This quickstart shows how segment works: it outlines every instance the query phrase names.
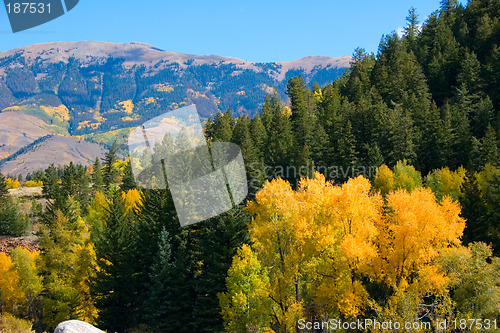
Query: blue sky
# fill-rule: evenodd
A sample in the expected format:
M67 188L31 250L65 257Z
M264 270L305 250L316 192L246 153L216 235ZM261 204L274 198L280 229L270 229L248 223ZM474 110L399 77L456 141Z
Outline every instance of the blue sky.
M194 0L190 1L154 0L133 1L129 0L80 0L79 4L65 15L45 24L26 31L12 34L4 6L0 10L0 51L37 43L60 41L94 40L114 42L145 42L165 50L193 54L212 54L235 57L250 61L262 62L275 61L288 61L311 55L337 56L351 55L356 47L362 47L371 52L376 52L381 36L404 26L408 10L412 5L416 8L421 22L440 5L438 0L392 0L384 1L362 0L352 1L304 0L287 0L220 1Z

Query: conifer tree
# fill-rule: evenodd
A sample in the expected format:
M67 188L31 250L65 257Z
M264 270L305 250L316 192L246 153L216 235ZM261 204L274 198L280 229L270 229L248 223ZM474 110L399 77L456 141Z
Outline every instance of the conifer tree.
M158 240L158 250L154 258L154 261L149 274L150 280L147 291L148 296L144 304L145 318L150 327L156 331L164 332L169 331L170 323L164 319L176 301L173 296L171 281L173 273L172 253L169 234L164 228L160 234Z
M2 200L6 198L9 192L8 191L7 187L6 180L3 174L0 173L0 200Z
M106 190L110 190L111 185L115 182L116 178L118 175L118 171L113 164L117 161L117 152L118 146L116 140L105 155L103 166L103 179L104 185Z
M122 180L120 187L120 190L124 192L128 192L129 190L137 188L137 186L134 175L132 169L131 163L131 159L129 158L126 163L124 168Z
M138 323L139 309L142 305L140 299L137 288L138 284L134 272L135 265L131 254L136 237L130 215L125 212L123 205L119 196L115 194L112 202L107 210L106 219L103 229L98 235L94 235L95 241L96 262L98 269L91 288L91 293L95 300L95 305L99 311L98 324L104 329L117 332L122 332L133 327Z
M100 191L101 193L104 189L104 183L101 164L99 158L97 157L92 167L93 172L91 176L92 188L94 192Z
M218 141L225 142L229 142L231 141L234 123L234 119L230 108L226 112L222 113L219 111L215 117L215 127L214 134L213 138Z

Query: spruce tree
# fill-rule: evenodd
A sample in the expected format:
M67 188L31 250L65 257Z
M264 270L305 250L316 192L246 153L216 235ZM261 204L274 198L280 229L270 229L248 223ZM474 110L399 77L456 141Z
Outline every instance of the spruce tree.
M7 196L9 192L8 192L6 180L3 174L0 173L0 201L4 200Z
M222 113L219 111L215 118L215 128L213 136L214 140L225 142L229 142L231 141L234 123L234 119L230 108L226 112Z
M101 160L97 157L92 167L93 172L91 176L92 188L94 192L103 192L104 188L104 182L102 173L102 169L100 161Z
M120 187L120 191L127 192L132 189L136 189L137 187L131 164L131 160L129 157L124 168L122 180Z
M104 185L106 190L109 190L111 186L115 181L118 175L118 171L114 165L117 160L117 152L118 146L116 140L105 155L103 166L103 179Z
M169 233L164 228L160 234L158 240L158 251L154 257L154 261L149 274L150 281L147 286L147 290L148 296L144 304L145 319L148 324L153 330L161 332L169 332L170 323L165 319L174 303L176 301L173 296L171 280L173 276L172 252Z
M222 292L226 292L226 276L237 250L243 244L249 241L248 231L246 226L250 219L250 214L240 205L229 211L202 223L197 235L197 240L199 255L198 260L202 262L201 269L201 273L196 279L196 290L195 327L196 331L213 332L219 332L223 331L221 311L217 295Z
M122 332L137 325L141 306L137 278L134 271L136 264L132 255L136 238L135 230L130 214L126 214L123 205L119 196L115 194L107 212L106 221L103 229L98 235L94 235L96 258L98 268L92 285L91 292L95 300L95 305L99 311L98 323L101 328L115 332Z

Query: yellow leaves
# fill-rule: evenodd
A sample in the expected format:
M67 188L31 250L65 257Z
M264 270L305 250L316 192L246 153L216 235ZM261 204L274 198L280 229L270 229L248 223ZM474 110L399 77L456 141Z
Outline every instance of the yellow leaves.
M4 112L12 111L16 111L20 110L20 106L13 106L5 108L1 111Z
M23 297L17 287L18 275L16 271L12 270L13 264L10 257L4 252L0 252L0 282L1 300L3 305L3 309L12 312L14 305Z
M50 116L62 121L69 121L70 119L69 111L67 107L63 104L60 105L56 107L52 106L40 106L41 109Z
M269 297L269 280L266 270L262 268L260 263L250 247L245 244L238 251L234 258L226 279L228 292L218 294L226 329L229 332L241 332L245 331L249 328L259 329L258 331L266 330L270 322L271 309L271 305Z
M155 101L157 100L153 97L148 97L144 99L144 104L147 105L157 102Z
M374 182L375 186L379 189L384 196L391 191L399 189L405 189L409 191L422 186L422 177L419 171L415 170L414 166L408 165L406 160L397 162L393 172L390 168L385 165L380 166L377 170Z
M323 99L323 94L321 89L318 89L320 90L314 92L314 98L316 102L321 102Z
M285 106L283 109L282 114L289 118L291 116L292 112L290 108L291 107Z
M385 196L387 194L394 188L394 174L392 170L387 166L386 165L382 165L377 169L376 174L374 181L375 186L379 189L381 190L381 194Z
M419 270L420 283L419 290L421 294L432 294L438 296L443 295L447 288L450 279L443 274L444 273L439 272L439 267L435 265L430 265L424 266Z
M156 91L161 92L167 92L165 93L172 92L174 90L174 86L167 84L154 84L153 87Z
M255 216L249 226L253 252L259 263L269 273L269 284L267 291L273 300L273 310L282 325L286 325L287 321L302 315L304 304L302 296L306 295L312 302L341 313L347 318L361 315L368 306L384 317L400 319L411 314L410 310L401 310L408 306L416 307L422 295L430 294L445 297L451 278L440 270L437 262L440 255L451 248L459 248L460 239L466 224L460 216L460 205L449 196L445 196L439 203L431 189L422 187L422 175L404 161L398 163L393 171L386 166L380 166L374 184L385 195L373 192L369 180L362 177L350 179L340 187L326 181L324 176L318 173L311 179L301 179L298 190L294 191L286 181L278 179L266 183L247 208ZM376 305L366 290L364 282L367 277L375 283L386 286L388 303L383 306ZM455 180L448 181L448 171L443 170L444 183L453 184ZM452 190L453 186L447 184L444 188ZM458 176L463 176L462 170L457 170Z
M452 171L447 167L443 168L434 170L426 177L426 185L432 189L436 196L440 200L444 195L451 196L454 200L458 200L462 194L462 189L463 185L467 178L466 175L466 171L463 167L459 167L456 171Z
M364 287L359 281L355 281L349 288L341 297L338 302L338 308L346 317L350 317L354 318L362 313L361 312L366 306L369 297L368 293Z
M36 251L31 252L23 248L18 247L12 251L12 258L3 252L0 252L0 290L2 307L0 309L11 313L15 313L25 306L28 298L32 299L38 295L41 291L42 287L36 272L35 261L39 253Z
M13 181L11 178L7 178L6 181L6 188L9 189L16 189L21 187L21 185L19 181L15 179Z
M342 299L346 295L354 297L354 303L345 303L342 308L349 314L357 313L364 303L366 291L359 285L353 285L351 274L367 270L366 265L378 254L374 242L378 233L377 226L382 217L382 199L380 195L371 193L371 183L363 177L351 179L341 187L327 182L322 174L316 173L314 179L302 179L299 184L299 190L295 192L285 180L277 179L266 183L262 190L257 193L255 202L248 203L248 210L255 215L249 227L253 246L262 265L269 268L272 299L280 299L285 311L280 315L284 318L294 317L294 313L303 306L301 300L296 298L296 288L308 288L300 284L307 280L317 280L318 285L314 293L325 302L335 302ZM323 278L318 275L318 271L333 278Z
M29 180L31 181L27 181L22 185L25 187L41 187L43 186L43 182L41 181L35 181Z
M134 105L132 101L133 100L127 100L125 101L119 102L118 105L120 105L124 112L128 114L132 114L133 113Z
M385 217L383 222L380 226L382 231L377 241L380 250L382 271L386 273L385 279L388 284L403 288L402 282L420 270L424 269L426 265L430 265L440 251L451 245L458 245L465 225L464 220L459 216L460 208L458 204L446 196L442 203L437 203L431 190L427 188L418 188L410 193L404 190L400 190L390 193L386 198L388 207L390 211Z
M142 203L141 195L139 191L135 189L132 189L127 192L122 192L122 198L124 205L125 210L127 213L129 212L138 210L141 207Z

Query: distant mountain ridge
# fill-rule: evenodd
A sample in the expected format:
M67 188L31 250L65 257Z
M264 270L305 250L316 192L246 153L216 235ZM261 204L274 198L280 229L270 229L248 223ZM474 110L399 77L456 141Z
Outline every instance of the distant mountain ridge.
M190 65L198 65L218 63L225 64L233 64L240 68L259 71L260 67L255 62L251 62L232 57L226 57L214 55L194 55L165 51L148 44L139 42L125 43L118 43L91 41L79 41L77 42L57 42L36 44L7 51L0 52L0 59L12 56L21 55L30 63L41 59L47 62L67 62L71 58L78 59L88 64L108 58L124 59L124 66L129 67L136 65L143 65L147 67L152 67L157 71L163 69L169 63L178 63L182 69ZM319 56L308 56L297 60L284 62L275 62L280 68L276 73L275 79L284 80L287 70L304 68L306 74L310 73L317 65L323 68L348 68L351 60L350 56L333 57ZM156 66L159 62L161 66Z

